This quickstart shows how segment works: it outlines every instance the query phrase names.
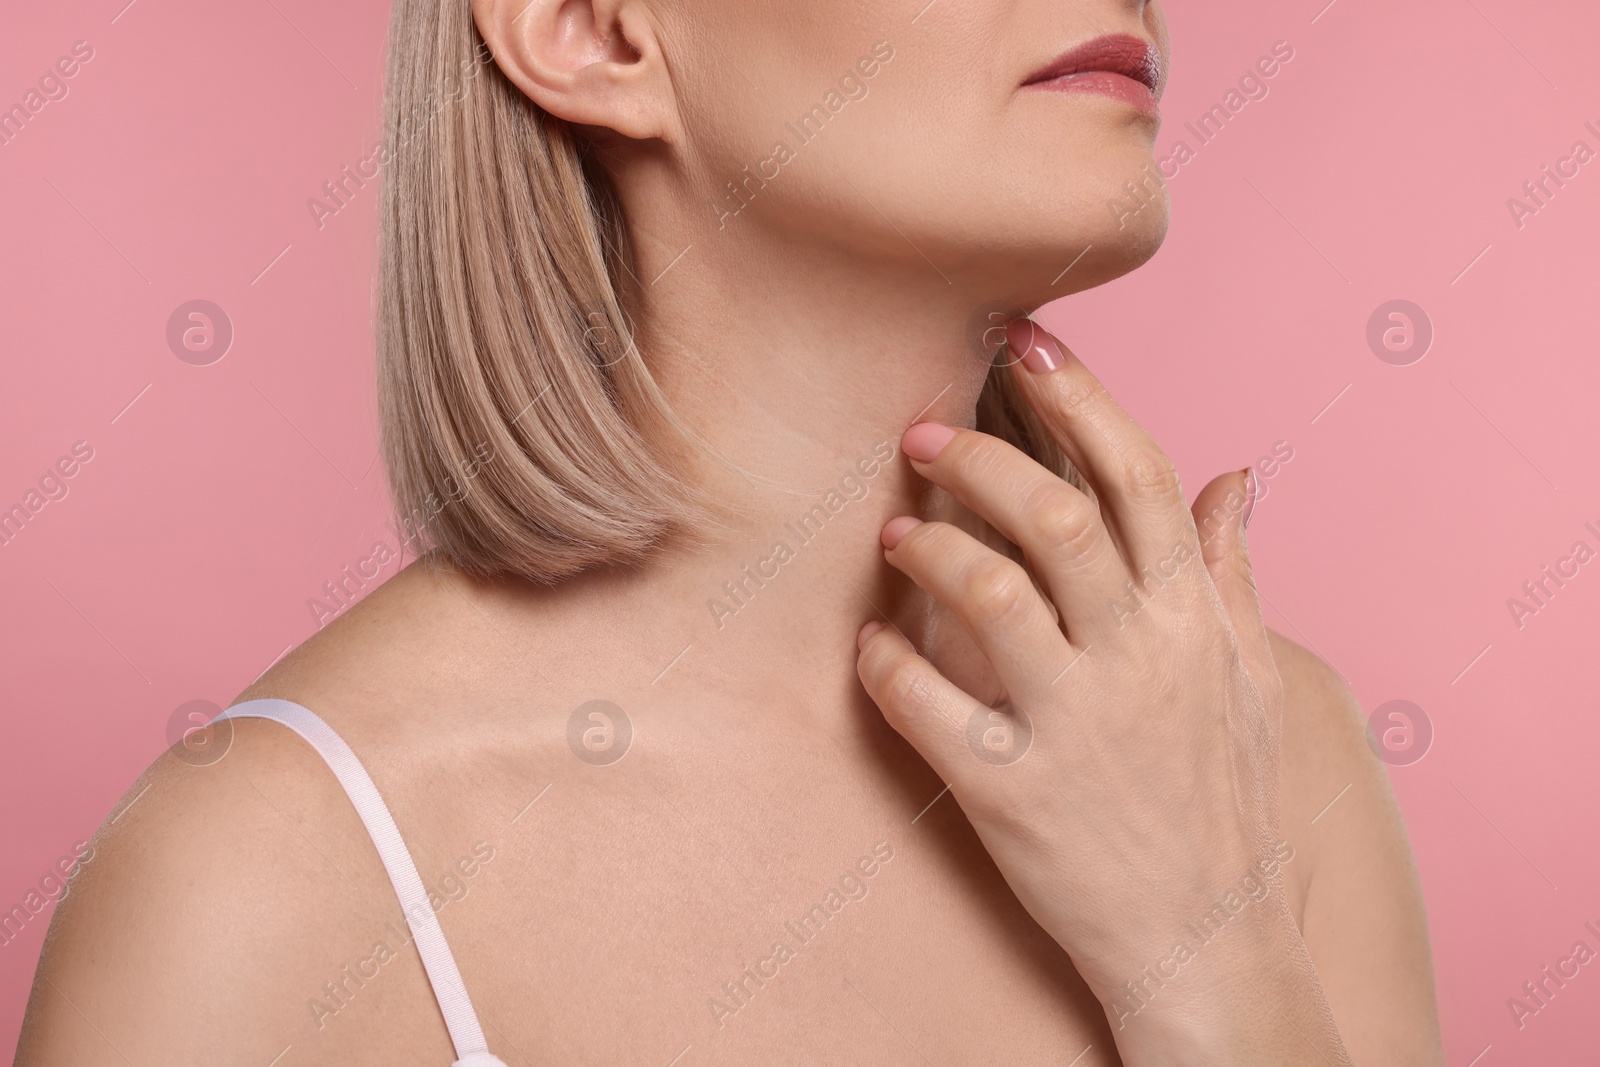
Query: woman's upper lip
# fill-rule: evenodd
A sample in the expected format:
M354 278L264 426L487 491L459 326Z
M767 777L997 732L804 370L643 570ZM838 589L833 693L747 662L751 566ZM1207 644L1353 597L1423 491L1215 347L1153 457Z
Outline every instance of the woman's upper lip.
M1071 74L1098 71L1117 73L1142 83L1154 93L1158 91L1162 76L1160 52L1154 44L1130 34L1113 34L1092 39L1065 52L1024 80L1024 85L1038 83Z

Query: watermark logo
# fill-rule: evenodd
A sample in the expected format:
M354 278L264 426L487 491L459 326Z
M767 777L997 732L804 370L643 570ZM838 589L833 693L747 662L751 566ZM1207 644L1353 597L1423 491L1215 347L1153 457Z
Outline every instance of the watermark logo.
M196 366L206 366L216 363L227 354L233 339L233 326L228 315L219 305L207 300L195 299L186 302L175 308L169 317L166 328L166 338L169 349L183 362Z
M1029 317L1027 310L1017 305L1002 301L991 301L982 305L973 312L966 325L965 336L970 351L983 362L1007 367L1017 361L1007 347L1006 327L1008 323Z
M50 907L60 902L68 893L74 873L94 857L94 845L88 841L80 841L74 846L71 854L64 854L38 879L37 888L30 887L20 901L0 913L0 948L8 947L21 936L24 931Z
M1008 703L1004 711L979 704L973 711L968 721L966 734L969 747L980 760L994 766L1009 766L1021 760L1031 748L1033 729L1030 718L1021 708Z
M1596 551L1586 540L1580 538L1573 542L1567 554L1556 558L1552 564L1543 565L1537 575L1523 583L1521 597L1509 597L1506 603L1512 619L1519 631L1525 627L1527 618L1541 613L1567 584L1579 575L1583 566L1596 558ZM1600 540L1600 525L1595 520L1584 523L1585 531Z
M48 504L64 500L70 490L69 481L96 455L93 446L84 439L74 443L69 454L62 456L37 479L36 487L30 487L19 500L8 507L0 502L0 546L8 545Z
M596 699L587 702L574 709L567 722L567 738L569 746L578 759L593 766L607 766L620 760L630 748L633 735L631 721L623 709L611 701Z
M1596 158L1596 152L1585 140L1579 139L1573 143L1568 154L1557 158L1554 164L1544 164L1537 176L1523 183L1521 194L1507 199L1506 205L1515 227L1519 231L1525 227L1528 218L1542 212L1567 184L1581 173L1582 168ZM1600 138L1600 127L1591 121L1585 123L1585 130Z
M209 700L197 699L180 704L169 717L166 734L171 754L184 763L196 767L209 766L221 760L231 748L234 733L233 720L214 721L223 709Z
M1270 94L1270 83L1297 54L1288 40L1279 40L1272 45L1270 53L1263 55L1237 79L1235 88L1228 89L1221 99L1193 121L1184 121L1183 128L1194 141L1192 147L1187 139L1181 138L1173 143L1170 151L1156 160L1160 178L1170 180L1178 175L1182 168L1198 157L1200 150L1219 137L1222 131L1235 121L1250 103L1262 101ZM1114 204L1112 213L1118 214Z
M1518 1031L1525 1027L1527 1019L1538 1014L1549 1005L1567 983L1578 977L1583 967L1596 958L1596 952L1583 940L1574 941L1569 955L1557 958L1555 963L1542 966L1536 977L1523 983L1522 992L1506 1000L1507 1006ZM1600 928L1592 921L1586 921L1583 928L1591 935L1600 939Z
M62 56L37 79L35 85L28 87L22 96L8 107L0 103L0 147L6 146L24 130L47 105L64 100L70 93L69 79L74 78L95 55L94 47L87 40L79 40L71 46L70 54Z
M1382 304L1373 311L1366 325L1366 337L1370 350L1383 362L1397 366L1405 366L1416 363L1426 355L1431 346L1434 334L1431 319L1420 306L1408 300L1396 299Z
M1431 719L1421 707L1409 700L1397 699L1385 702L1373 711L1368 719L1369 742L1377 756L1389 766L1406 766L1420 761L1430 749L1434 734Z

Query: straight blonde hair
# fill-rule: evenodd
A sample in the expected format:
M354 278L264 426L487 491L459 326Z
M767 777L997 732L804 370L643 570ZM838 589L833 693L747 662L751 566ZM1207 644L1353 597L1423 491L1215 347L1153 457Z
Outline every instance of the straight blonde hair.
M698 439L672 412L637 345L621 297L636 278L621 207L608 178L570 128L532 103L496 66L473 21L469 0L396 0L391 20L384 109L377 339L381 448L400 525L413 550L482 577L512 575L550 584L597 565L637 563L670 539L701 538L720 524L718 509L690 480L687 458ZM1064 475L1071 470L1004 368L994 370L978 403L978 428L1007 440Z

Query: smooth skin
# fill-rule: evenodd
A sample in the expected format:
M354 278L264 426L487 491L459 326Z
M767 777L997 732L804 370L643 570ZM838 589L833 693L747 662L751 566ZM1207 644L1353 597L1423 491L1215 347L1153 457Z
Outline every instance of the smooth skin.
M1169 462L1071 355L1059 370L1022 378L1031 400L1088 479L1088 497L992 437L923 423L906 434L907 467L969 506L901 516L892 496L865 519L887 547L882 558L932 595L881 598L896 626L861 627L855 657L864 689L842 700L815 684L822 655L776 656L754 691L696 669L666 693L616 688L626 668L597 631L625 632L628 655L648 646L634 600L595 582L564 596L470 582L448 571L411 566L240 695L289 697L321 711L363 756L405 832L495 1049L508 1063L613 1063L690 1053L698 1063L785 1063L1442 1064L1421 894L1383 768L1368 747L1360 706L1329 667L1260 624L1241 528L1242 473L1221 475L1186 509ZM220 762L199 768L167 755L119 803L53 924L17 1060L22 1065L187 1062L449 1062L448 1042L418 960L384 926L399 914L372 845L321 761L281 727L244 721ZM706 1005L798 917L880 840L894 849L865 896L732 1017L716 1024ZM565 747L566 717L578 694L599 691L636 710L637 748L611 768L582 766ZM1246 904L1137 1010L1124 993L1252 874L1271 894ZM1025 756L1002 767L977 758L966 733L981 692L984 705L1026 708L1035 732ZM1200 555L1134 613L1112 608L1142 554L1185 543ZM1027 572L969 533L973 511L1012 534L1028 556ZM842 621L825 639L841 651L861 616L836 598L815 617ZM444 881L480 839L496 851L471 877ZM553 697L527 650L546 668L563 663L574 684ZM379 940L397 951L353 981ZM787 590L783 608L804 613L803 592ZM746 653L728 648L719 669L737 669Z
M695 474L735 515L733 531L712 545L669 544L644 567L599 569L553 587L415 562L369 592L238 695L296 700L323 716L356 750L380 789L425 880L494 1052L510 1064L1039 1064L1352 1062L1365 1067L1442 1064L1422 894L1383 766L1368 746L1361 706L1333 669L1259 623L1241 539L1211 516L1236 514L1241 475L1223 475L1186 509L1169 464L1073 359L1044 376L1013 371L1087 479L1091 511L1058 480L970 429L989 366L971 331L1127 273L1155 253L1168 223L1163 200L1119 221L1106 202L1151 165L1158 120L1109 98L1022 89L1025 77L1071 45L1125 31L1170 51L1158 5L1137 0L824 0L783 6L736 0L473 0L473 17L507 79L596 145L616 184L636 253L638 340L674 409L739 469L707 462ZM450 1063L450 1046L416 953L390 930L399 906L360 822L316 753L277 724L242 721L215 763L161 756L109 814L50 927L16 1062L38 1065ZM735 216L719 197L881 40L894 56ZM707 607L847 475L856 489L780 569L720 617ZM1270 883L1132 1014L1116 990L1154 970L1227 892ZM631 718L633 747L609 767L584 762L567 743L571 713L592 699L611 700ZM979 758L964 730L979 704L1029 715L1033 747L1006 767ZM1194 538L1203 550L1129 617L1123 580ZM900 455L927 443L926 422L960 430L929 463ZM219 615L300 608L323 574L276 604L219 606ZM840 879L881 846L893 856L851 890ZM1001 556L997 526L1027 553L1028 583ZM780 939L794 944L776 977L749 979ZM838 901L803 945L786 925ZM1144 357L1131 349L1091 354L1102 368ZM980 740L1013 724L980 716ZM857 646L864 621L891 623Z

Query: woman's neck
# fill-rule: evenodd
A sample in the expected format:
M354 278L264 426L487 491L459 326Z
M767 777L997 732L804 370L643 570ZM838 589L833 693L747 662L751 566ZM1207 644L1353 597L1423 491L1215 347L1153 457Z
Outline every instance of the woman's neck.
M525 619L543 619L568 647L618 649L634 682L664 696L677 683L693 693L708 687L770 701L775 685L802 700L819 684L854 692L854 634L867 619L890 617L916 641L927 601L884 562L878 532L896 514L955 514L950 501L917 476L898 450L902 432L920 418L970 426L989 369L973 331L974 305L913 251L899 270L797 260L796 254L763 256L713 242L640 255L643 292L632 309L639 349L676 414L702 438L708 449L694 460L692 476L724 510L725 531L707 531L706 544L672 543L642 566L609 568L579 576L526 602Z
M639 345L675 411L728 463L702 457L694 476L729 512L730 533L709 546L672 551L653 568L674 592L668 603L683 610L686 631L708 641L750 640L752 647L818 645L810 652L853 656L855 630L869 617L903 615L907 593L883 561L878 531L896 514L923 514L940 504L899 453L899 436L920 418L969 427L990 366L973 327L976 304L911 247L896 270L814 252L807 263L779 244L768 256L714 244L693 246L651 287L641 309Z

